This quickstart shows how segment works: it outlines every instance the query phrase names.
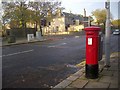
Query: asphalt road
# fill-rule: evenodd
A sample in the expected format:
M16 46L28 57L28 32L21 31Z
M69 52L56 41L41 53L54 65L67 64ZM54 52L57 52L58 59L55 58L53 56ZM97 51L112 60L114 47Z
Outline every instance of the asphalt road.
M74 35L70 37L64 37L61 39L57 39L49 41L44 42L40 42L29 44L17 45L5 47L3 47L2 52L2 84L3 88L46 88L55 86L57 84L70 75L80 69L73 66L81 62L85 57L85 35L75 36ZM115 52L118 51L118 36L116 35L117 36L112 35L111 38L111 52Z

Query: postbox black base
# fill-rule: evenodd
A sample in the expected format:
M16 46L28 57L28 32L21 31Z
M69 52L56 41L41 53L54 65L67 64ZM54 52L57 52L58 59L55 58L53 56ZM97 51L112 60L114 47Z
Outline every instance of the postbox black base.
M86 73L85 77L89 79L94 79L98 78L98 64L92 65L90 65L86 64Z

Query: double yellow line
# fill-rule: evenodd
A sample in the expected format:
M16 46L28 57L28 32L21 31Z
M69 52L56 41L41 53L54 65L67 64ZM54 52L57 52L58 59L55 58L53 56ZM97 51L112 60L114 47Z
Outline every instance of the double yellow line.
M75 66L79 68L80 67L81 67L85 66L86 60L84 58L81 63L76 64Z

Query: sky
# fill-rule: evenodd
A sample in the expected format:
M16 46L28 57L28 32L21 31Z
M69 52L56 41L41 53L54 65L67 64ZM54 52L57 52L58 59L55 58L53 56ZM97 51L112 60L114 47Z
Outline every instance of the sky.
M75 14L80 14L84 15L84 7L86 11L86 13L87 16L91 15L91 12L97 9L105 9L105 1L107 0L98 0L100 1L96 0L61 0L62 4L62 6L66 9L63 11L67 12L71 12L70 11ZM118 19L118 4L119 0L110 0L111 4L110 2L110 10L112 14L113 18L114 19Z
M61 1L62 3L62 5L60 5L66 9L63 11L67 12L71 12L70 11L75 14L79 14L84 15L84 7L86 11L86 13L87 16L91 15L91 12L97 9L105 9L105 1L108 1L106 0L98 0L100 1L96 0L55 0L57 1ZM118 13L118 9L118 2L120 2L120 0L110 0L111 4L110 2L110 10L112 14L113 18L114 19L118 19L118 14L119 12L119 17L120 15L120 8L119 11ZM43 0L29 0L32 1L45 1ZM1 9L1 4L0 6L0 11ZM1 3L2 0L0 0ZM9 0L5 0L7 1ZM47 0L49 1L51 0Z

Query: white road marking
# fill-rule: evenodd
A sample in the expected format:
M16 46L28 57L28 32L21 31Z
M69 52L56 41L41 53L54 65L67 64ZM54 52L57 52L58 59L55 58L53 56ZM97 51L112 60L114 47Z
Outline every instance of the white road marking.
M54 47L56 46L48 46L49 48Z
M64 45L68 43L63 43L60 45Z
M1 57L13 56L14 55L26 53L34 51L33 50L32 48L31 50L23 51L15 53L4 55L0 56Z
M77 68L75 65L67 64L66 67L75 68Z
M54 47L62 46L63 45L68 44L66 43L63 43L55 45L51 46L48 46L49 48Z
M75 36L75 38L79 38L81 36Z

